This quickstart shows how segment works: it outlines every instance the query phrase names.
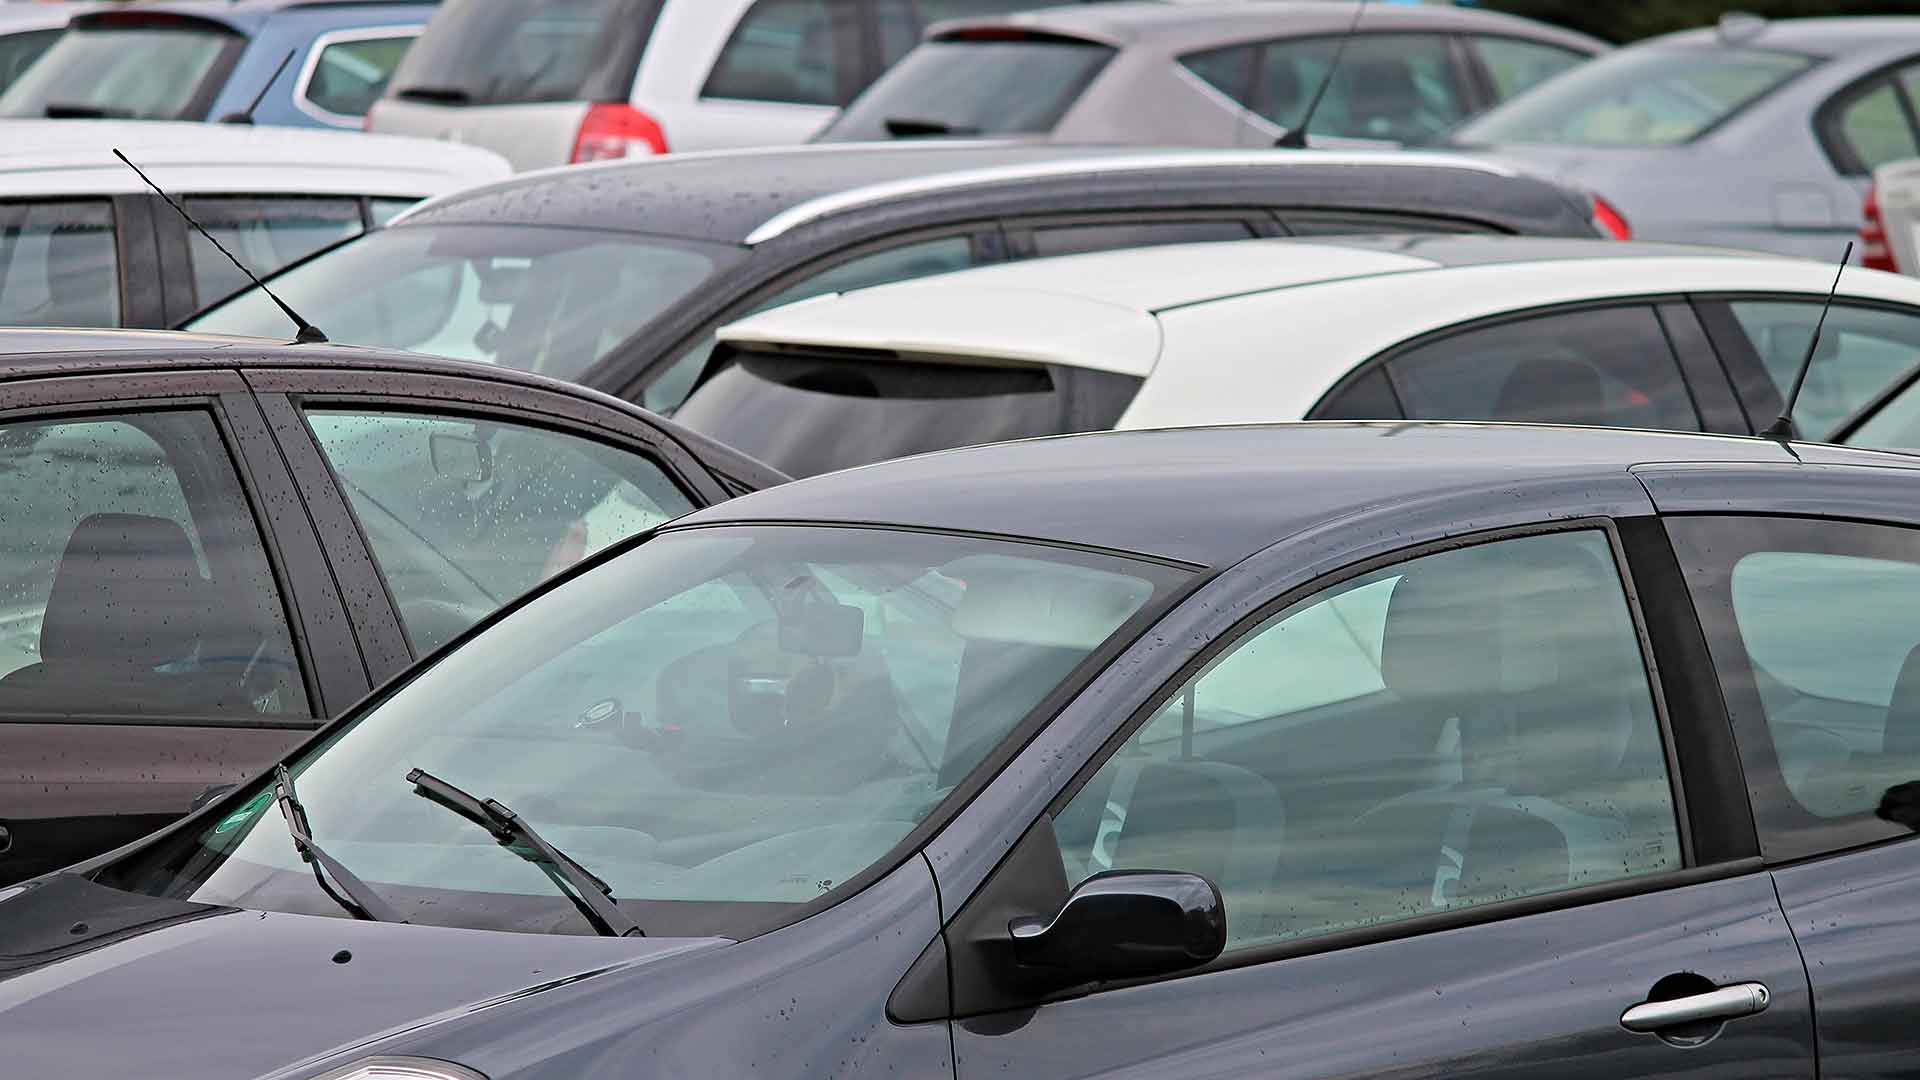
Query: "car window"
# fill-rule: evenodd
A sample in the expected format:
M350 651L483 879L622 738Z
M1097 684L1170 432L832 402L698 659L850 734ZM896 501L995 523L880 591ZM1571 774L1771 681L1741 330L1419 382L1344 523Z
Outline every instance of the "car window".
M710 73L701 96L829 106L845 104L857 79L858 59L847 52L847 46L858 40L856 6L848 0L757 0L734 29Z
M1404 418L1403 412L1383 367L1376 367L1329 394L1325 400L1311 411L1308 420L1375 420Z
M1807 438L1825 439L1844 421L1920 363L1920 317L1903 312L1836 304L1827 315L1818 347L1794 411L1795 425ZM1819 302L1777 301L1735 301L1728 305L1783 401L1802 363L1822 306Z
M419 200L407 198L392 198L374 197L367 200L371 226L375 228L384 227L402 213L418 204Z
M1856 92L1837 105L1825 121L1831 139L1836 139L1844 150L1839 155L1843 172L1858 173L1869 171L1889 162L1920 156L1920 148L1902 91L1892 79L1885 79Z
M1668 528L1708 634L1708 642L1733 719L1766 855L1790 859L1905 831L1879 815L1884 799L1920 803L1920 714L1920 536L1908 529L1816 519L1712 517L1668 518Z
M1387 368L1408 418L1560 423L1696 431L1701 427L1675 358L1652 307L1634 305L1548 314L1467 330L1410 348L1388 362Z
M32 326L114 327L120 325L119 269L111 204L103 200L48 203L0 203L0 326Z
M653 460L638 453L572 435L501 422L415 413L314 410L306 415L314 435L345 490L386 579L416 653L430 652L509 600L588 555L693 509L693 503Z
M1683 865L1664 749L1637 634L1605 533L1586 530L1505 540L1421 557L1350 580L1297 602L1253 629L1176 692L1056 815L1056 832L1070 883L1117 869L1181 870L1206 875L1225 897L1230 948L1291 939L1676 869Z
M1185 221L1115 221L1081 224L1034 226L1031 231L1033 255L1041 257L1171 244L1242 240L1256 235L1247 222L1241 220L1202 219Z
M918 136L1043 134L1051 131L1116 52L1106 45L1055 37L1007 39L994 37L931 40L918 46L856 99L816 141L866 141Z
M571 101L626 101L632 91L637 67L665 0L442 0L419 40L404 55L390 81L390 94L401 98L453 105L492 105Z
M312 61L312 68L296 91L296 100L322 114L320 118L337 122L357 119L364 116L373 102L378 99L416 36L413 30L376 36L358 36L324 45Z
M20 75L52 45L62 32L61 27L43 30L29 31L0 36L0 92L4 92Z
M216 427L206 414L182 411L55 421L19 421L0 424L0 517L7 521L8 545L0 564L0 713L130 714L234 718L311 715L282 604L252 515Z
M211 22L191 18L164 24L126 23L110 17L99 20L79 20L0 96L0 117L189 120L204 118L196 113L207 106L246 44L246 37Z
M199 223L257 275L263 278L321 249L364 231L360 202L353 198L266 198L262 197L190 197L183 201ZM199 304L212 303L249 286L250 280L197 231L188 230L195 294Z
M1351 40L1309 128L1309 134L1400 141L1423 139L1452 127L1468 114L1468 100L1447 36L1422 34L1362 34ZM1298 124L1340 45L1336 36L1269 42L1265 47L1254 79L1250 108L1284 129Z
M1467 39L1475 49L1493 82L1498 100L1505 100L1587 60L1587 56L1575 51L1539 42L1503 36L1471 35Z

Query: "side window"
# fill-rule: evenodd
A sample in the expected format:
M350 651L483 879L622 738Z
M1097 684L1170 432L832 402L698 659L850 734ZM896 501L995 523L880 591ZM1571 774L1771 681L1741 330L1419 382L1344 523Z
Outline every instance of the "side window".
M369 217L371 228L382 228L389 224L394 218L417 204L419 200L400 198L391 198L373 197L368 200Z
M1310 126L1310 134L1407 142L1442 132L1467 117L1467 99L1447 36L1424 34L1363 34L1353 39ZM1334 36L1267 43L1255 81L1253 109L1284 129L1297 123L1331 63L1339 41Z
M857 39L855 5L845 0L758 0L735 28L712 69L702 93L703 97L829 106L845 105L858 65L857 57L846 54L846 46Z
M188 209L218 241L262 278L327 246L362 232L364 227L359 200L352 198L295 197L198 197L184 200ZM197 302L205 306L249 286L246 278L199 233L188 230Z
M54 41L63 31L59 28L14 33L0 37L0 93L4 90L52 45Z
M403 33L362 37L323 44L294 96L304 110L316 114L317 118L336 123L349 123L364 117L373 102L379 98L417 33L409 30Z
M1920 533L1898 528L1813 519L1678 517L1667 524L1703 622L1734 725L1765 853L1771 858L1795 858L1901 834L1920 820L1879 811L1920 804L1920 590Z
M1503 101L1549 78L1586 61L1588 57L1576 52L1547 44L1510 37L1475 35L1469 38L1493 83L1498 99Z
M1032 229L1032 255L1042 257L1182 243L1243 240L1254 237L1256 233L1245 221L1221 219L1183 221L1117 221L1083 224L1038 226Z
M1697 431L1701 427L1673 354L1653 310L1643 305L1549 314L1455 333L1409 349L1386 365L1409 418L1560 423Z
M119 270L111 205L105 200L43 203L0 203L0 326L34 326L114 327L120 324Z
M958 235L914 242L853 258L798 281L744 310L728 315L728 321L812 297L965 269L978 264L970 236ZM712 353L716 340L709 334L683 351L644 388L641 403L649 410L669 414L685 400Z
M1314 409L1308 419L1321 420L1375 420L1404 418L1401 407L1387 378L1383 367L1376 367L1370 371L1333 392L1323 403Z
M1260 59L1261 47L1257 45L1244 45L1217 49L1182 57L1180 61L1188 70L1242 106L1253 108L1253 85L1254 73Z
M0 569L0 713L120 714L233 718L311 715L282 606L256 526L213 419L195 411L0 425L0 500L10 537Z
M419 413L315 410L307 414L308 423L348 496L391 591L416 653L429 652L537 583L594 552L692 510L693 504L657 464L640 454L579 437L512 424Z
M1290 939L1680 868L1680 852L1663 742L1635 629L1605 533L1588 530L1511 539L1428 556L1360 576L1302 600L1259 625L1182 687L1072 799L1055 821L1070 882L1110 869L1186 870L1210 877L1226 899L1230 948Z
M1920 363L1920 316L1890 310L1837 305L1828 313L1818 348L1795 409L1795 422L1800 431L1811 438L1822 438ZM1818 302L1780 301L1734 301L1728 306L1782 399L1786 396L1804 356L1822 307Z
M1892 78L1885 78L1869 84L1866 88L1852 91L1822 111L1823 134L1839 171L1855 175L1871 171L1883 164L1920 155L1909 104L1904 92Z

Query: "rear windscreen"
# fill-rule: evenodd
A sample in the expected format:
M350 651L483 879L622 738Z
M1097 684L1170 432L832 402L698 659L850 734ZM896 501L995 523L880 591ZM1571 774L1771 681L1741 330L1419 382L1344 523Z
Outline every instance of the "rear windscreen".
M94 20L72 26L0 96L0 117L190 120L202 119L245 45L246 38L217 24L197 19L150 17Z
M912 51L861 95L823 135L820 141L865 141L915 136L1044 134L1050 132L1114 54L1114 50L1099 44L1055 37L1031 37L1014 39L944 39L927 42Z
M452 105L489 105L573 101L627 101L639 62L664 0L444 0L421 37L403 59L390 84L390 97Z
M874 356L743 353L703 383L674 415L676 421L798 477L941 449L1037 436L1110 429L1141 385L1138 378L1084 369L1033 366L1001 367L902 360L884 353Z

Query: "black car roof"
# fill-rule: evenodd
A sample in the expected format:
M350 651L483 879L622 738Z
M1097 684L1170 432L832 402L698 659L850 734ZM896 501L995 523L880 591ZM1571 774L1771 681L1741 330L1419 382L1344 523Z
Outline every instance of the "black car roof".
M682 519L674 528L729 522L863 523L1000 534L1142 554L1209 567L1230 565L1293 534L1345 517L1445 495L1509 506L1515 489L1535 481L1614 477L1639 464L1685 462L1792 463L1799 459L1775 442L1753 438L1552 426L1390 422L1319 423L1133 431L1055 437L940 452L818 476L763 491ZM1795 445L1800 457L1820 463L1920 467L1920 461L1908 456L1832 447Z

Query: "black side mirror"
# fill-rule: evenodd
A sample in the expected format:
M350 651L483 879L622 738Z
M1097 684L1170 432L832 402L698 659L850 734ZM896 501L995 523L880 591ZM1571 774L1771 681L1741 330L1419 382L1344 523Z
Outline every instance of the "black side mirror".
M1186 872L1148 871L1111 871L1093 876L1076 887L1053 919L1021 918L1009 922L1015 960L1024 967L1057 973L1063 983L1144 977L1181 971L1209 963L1225 949L1227 931L1224 904L1218 889L1207 878Z

